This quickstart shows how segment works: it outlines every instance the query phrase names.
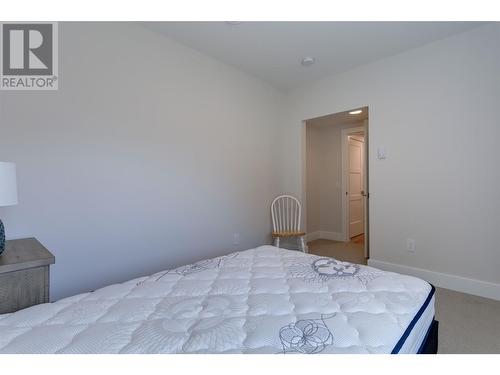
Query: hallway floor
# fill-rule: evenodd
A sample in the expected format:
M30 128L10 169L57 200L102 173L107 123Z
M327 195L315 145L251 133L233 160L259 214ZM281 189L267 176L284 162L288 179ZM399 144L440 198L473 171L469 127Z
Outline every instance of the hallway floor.
M332 241L333 240L320 239L308 242L309 253L312 254L329 257L333 257L339 260L354 263L367 265L364 255L364 238L360 238L363 236L359 236L353 238L350 242Z

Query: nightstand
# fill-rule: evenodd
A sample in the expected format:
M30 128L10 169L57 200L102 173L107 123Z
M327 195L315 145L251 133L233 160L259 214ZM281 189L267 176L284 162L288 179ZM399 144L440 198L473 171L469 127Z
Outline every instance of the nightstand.
M39 242L34 238L27 238L25 239L12 240L6 241L6 249L0 256L0 314L9 313L38 304L49 302L49 269L50 265L55 263L55 257Z

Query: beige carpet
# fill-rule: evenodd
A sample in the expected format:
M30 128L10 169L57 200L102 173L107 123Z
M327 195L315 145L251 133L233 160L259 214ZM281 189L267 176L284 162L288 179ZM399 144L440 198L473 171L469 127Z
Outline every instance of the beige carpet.
M439 333L439 353L483 354L492 353L500 354L500 301L493 300L440 288L436 288L436 319L440 322Z
M436 287L436 319L440 322L439 331L439 345L438 352L442 354L452 353L463 354L480 354L493 353L500 354L500 302ZM340 260L361 264L366 264L363 245L352 241L348 243L320 239L308 243L309 253L324 256L333 257Z

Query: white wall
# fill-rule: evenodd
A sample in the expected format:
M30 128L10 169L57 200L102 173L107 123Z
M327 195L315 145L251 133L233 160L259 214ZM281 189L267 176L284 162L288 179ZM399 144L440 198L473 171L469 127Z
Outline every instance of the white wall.
M490 24L348 72L296 90L290 94L290 115L283 133L282 184L290 191L300 195L304 193L303 159L304 147L303 120L368 105L370 113L369 133L371 258L380 264L405 266L432 271L441 285L473 292L500 299L500 253L499 249L500 215L500 174L498 148L500 129L500 24ZM387 149L387 160L376 160L376 147L384 144ZM406 252L406 238L416 238L416 254Z
M363 127L365 122L346 123L342 124L328 117L323 117L319 119L307 120L306 125L306 159L307 166L306 170L307 176L306 186L307 212L307 229L308 233L321 232L328 232L334 237L343 238L343 226L342 200L344 195L342 189L342 130L350 128Z
M61 23L59 30L59 90L52 92L0 92L0 160L16 162L18 171L19 206L0 209L9 238L35 236L56 255L56 263L52 270L52 295L54 299L193 261L267 243L270 234L269 205L272 198L279 193L275 147L283 111L283 96L271 87L236 70L137 25L122 23ZM233 246L233 232L241 233L241 245Z

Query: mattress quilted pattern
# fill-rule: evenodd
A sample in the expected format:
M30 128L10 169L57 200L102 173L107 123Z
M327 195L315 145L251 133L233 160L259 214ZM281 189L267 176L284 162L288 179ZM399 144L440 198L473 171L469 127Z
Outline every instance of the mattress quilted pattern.
M257 248L203 261L64 299L54 303L39 305L10 314L0 315L0 353L309 353L390 353L428 296L431 288L429 284L417 278L378 270L370 267L341 262L333 259L267 246Z

